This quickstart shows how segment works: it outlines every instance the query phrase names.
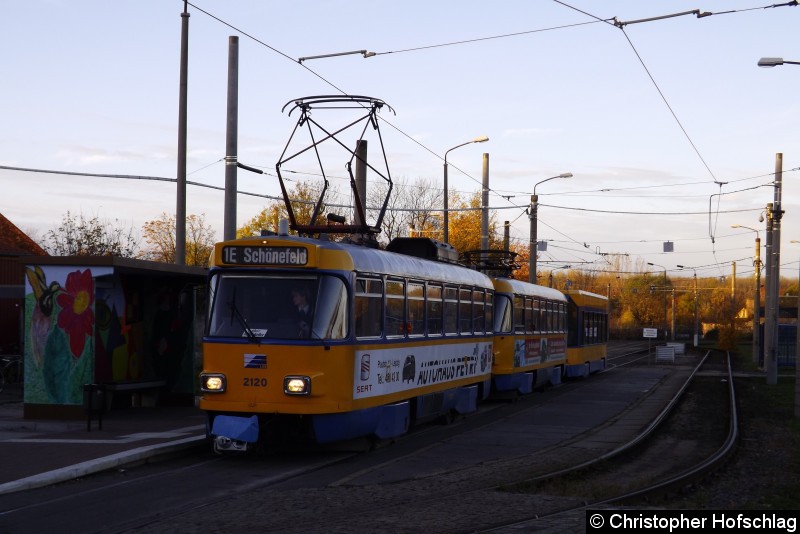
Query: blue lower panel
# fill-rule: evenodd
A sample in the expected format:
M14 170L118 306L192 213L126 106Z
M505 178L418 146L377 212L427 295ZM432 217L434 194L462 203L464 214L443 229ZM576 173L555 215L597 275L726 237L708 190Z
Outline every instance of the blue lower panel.
M486 400L489 398L491 391L491 377L489 377L483 381L483 386L480 390L481 396L481 400Z
M550 369L550 381L553 386L561 384L562 367L558 366Z
M513 391L517 391L522 394L527 394L532 392L533 388L533 377L532 373L516 373L509 375L497 375L493 377L493 390L498 392Z
M454 408L455 411L460 414L464 414L471 413L477 410L478 390L478 385L460 388L458 388L456 396L457 396Z
M223 436L234 440L254 443L258 441L259 432L258 417L254 415L250 417L243 417L223 415L219 415L214 418L211 434L214 436Z
M592 373L596 372L601 371L606 368L605 367L605 359L599 359L601 360L597 360L590 362L589 366L590 368L589 372Z
M328 443L361 437L373 434L382 439L386 439L402 435L408 431L410 418L410 410L408 401L400 403L343 413L314 415L312 419L316 441L320 443Z
M565 376L569 378L584 377L588 375L587 370L587 366L584 364L579 364L575 365L567 365L565 368Z

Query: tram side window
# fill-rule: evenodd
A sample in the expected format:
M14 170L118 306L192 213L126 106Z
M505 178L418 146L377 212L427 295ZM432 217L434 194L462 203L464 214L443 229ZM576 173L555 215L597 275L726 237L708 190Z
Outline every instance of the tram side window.
M356 282L355 311L355 325L356 337L379 337L381 334L381 323L383 316L383 284L381 280L373 279L365 279L359 278Z
M596 317L596 313L592 312L588 312L586 315L587 319L587 323L586 340L587 344L593 344L597 342L596 336L597 328Z
M443 288L439 285L429 284L427 287L427 331L428 335L434 335L438 336L442 334L443 322Z
M494 331L498 333L510 333L512 330L512 305L511 300L507 295L501 294L495 294L495 298Z
M547 328L547 310L546 301L539 299L538 322L538 332L542 333L546 332Z
M404 336L406 333L404 281L386 281L386 336Z
M486 328L484 307L485 305L485 292L480 290L473 290L473 302L472 313L473 331L476 333L484 333Z
M460 289L459 294L459 333L464 334L472 334L472 314L471 310L472 304L472 293L470 289Z
M579 329L581 326L579 319L577 307L571 299L568 304L568 346L578 346L580 342L580 333Z
M546 304L547 314L547 318L546 327L549 333L554 331L554 303L549 301Z
M491 291L486 293L484 312L485 316L485 328L487 333L491 333L493 331L494 317L494 295Z
M602 316L601 338L601 342L605 342L604 343L608 341L608 315L604 313Z
M515 333L525 333L524 310L524 298L520 296L514 296L514 309L513 313L514 319L514 329Z
M450 334L454 335L458 333L458 324L457 320L458 308L458 291L457 287L447 286L445 287L444 320L445 334Z
M537 298L531 298L531 319L530 332L536 333L541 330L540 315L540 306L541 300Z
M425 300L424 285L421 283L413 283L409 282L407 287L408 309L408 319L406 327L407 333L414 336L421 336L425 334Z
M559 303L559 331L563 333L567 331L567 318L566 305L563 303Z
M525 332L532 333L534 329L535 321L532 311L533 311L533 298L529 297L524 297L524 305L525 309L524 314Z

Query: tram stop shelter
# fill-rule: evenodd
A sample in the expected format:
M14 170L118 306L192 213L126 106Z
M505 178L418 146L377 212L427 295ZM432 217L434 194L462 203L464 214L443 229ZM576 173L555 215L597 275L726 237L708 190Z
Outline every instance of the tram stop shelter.
M86 416L86 390L108 392L103 398L103 410L132 406L191 405L194 399L204 323L204 287L207 272L205 268L125 258L73 256L65 257L29 256L19 259L25 265L24 314L22 329L24 364L24 417L30 419L80 419Z

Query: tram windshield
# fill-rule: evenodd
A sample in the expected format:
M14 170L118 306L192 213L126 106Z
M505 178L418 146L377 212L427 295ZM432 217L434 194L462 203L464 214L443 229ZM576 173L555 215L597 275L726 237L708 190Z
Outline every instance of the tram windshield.
M245 337L256 344L266 340L325 339L343 339L347 336L348 315L346 286L342 279L328 275L314 275L304 276L241 272L217 272L212 277L210 284L210 302L208 328L208 337Z

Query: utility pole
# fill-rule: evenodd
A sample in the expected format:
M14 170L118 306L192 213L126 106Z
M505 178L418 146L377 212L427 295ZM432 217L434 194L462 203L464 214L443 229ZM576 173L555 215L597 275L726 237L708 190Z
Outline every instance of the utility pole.
M694 327L693 346L697 347L699 342L698 317L698 287L697 274L695 270L694 275Z
M736 318L737 314L736 305L735 295L736 283L736 264L735 260L732 264L732 271L730 303L730 315L729 313L731 324L731 333L732 339L736 340Z
M795 418L800 419L800 362L800 336L800 265L798 271L798 286L797 309L797 315L798 319L796 333L795 360L795 397L794 412ZM800 241L792 241L795 242L800 242Z
M481 238L481 248L484 252L489 249L489 216L488 212L489 196L489 153L483 153L483 173L482 196ZM485 254L482 254L484 260L486 259Z
M773 203L768 203L766 207L766 235L765 254L766 258L765 265L765 304L764 327L764 345L763 360L759 362L764 369L767 370L770 358L770 354L774 349L773 345L774 343L773 339L775 330L773 326L776 320L776 314L773 313L774 306L772 289L774 273L773 268L774 257L773 252Z
M364 139L357 141L356 150L356 169L355 173L356 191L360 199L359 201L363 207L366 217L367 172L368 142ZM356 209L354 218L357 225L366 225L366 221L362 219L358 209Z
M772 257L772 267L773 275L771 286L773 296L771 314L773 318L771 335L772 341L766 356L767 385L777 385L778 327L779 292L780 270L780 246L782 209L781 205L782 187L782 153L776 153L775 166L775 176L772 231L773 235L772 243L773 247Z
M755 257L754 261L756 284L756 288L754 306L753 334L754 338L753 347L753 362L758 365L763 349L761 330L761 314L760 310L761 304L761 288L760 290L761 281L760 238L757 234L755 245Z
M232 240L236 238L237 196L238 130L238 89L239 41L238 36L229 36L228 66L226 144L225 171L224 240Z
M181 14L182 19L180 65L179 72L179 103L178 136L177 174L176 181L177 186L176 227L176 240L175 263L179 265L185 265L186 219L186 165L187 143L187 104L188 82L188 38L189 24L188 1L184 0L184 10Z
M675 288L673 287L671 291L672 295L671 310L672 310L671 319L671 341L675 342L675 330L676 326L675 321L676 321L675 312Z
M531 197L529 216L530 223L529 244L529 283L533 284L537 284L537 256L538 252L537 233L537 227L538 195L533 194ZM551 270L550 279L550 287L552 287L552 272Z

